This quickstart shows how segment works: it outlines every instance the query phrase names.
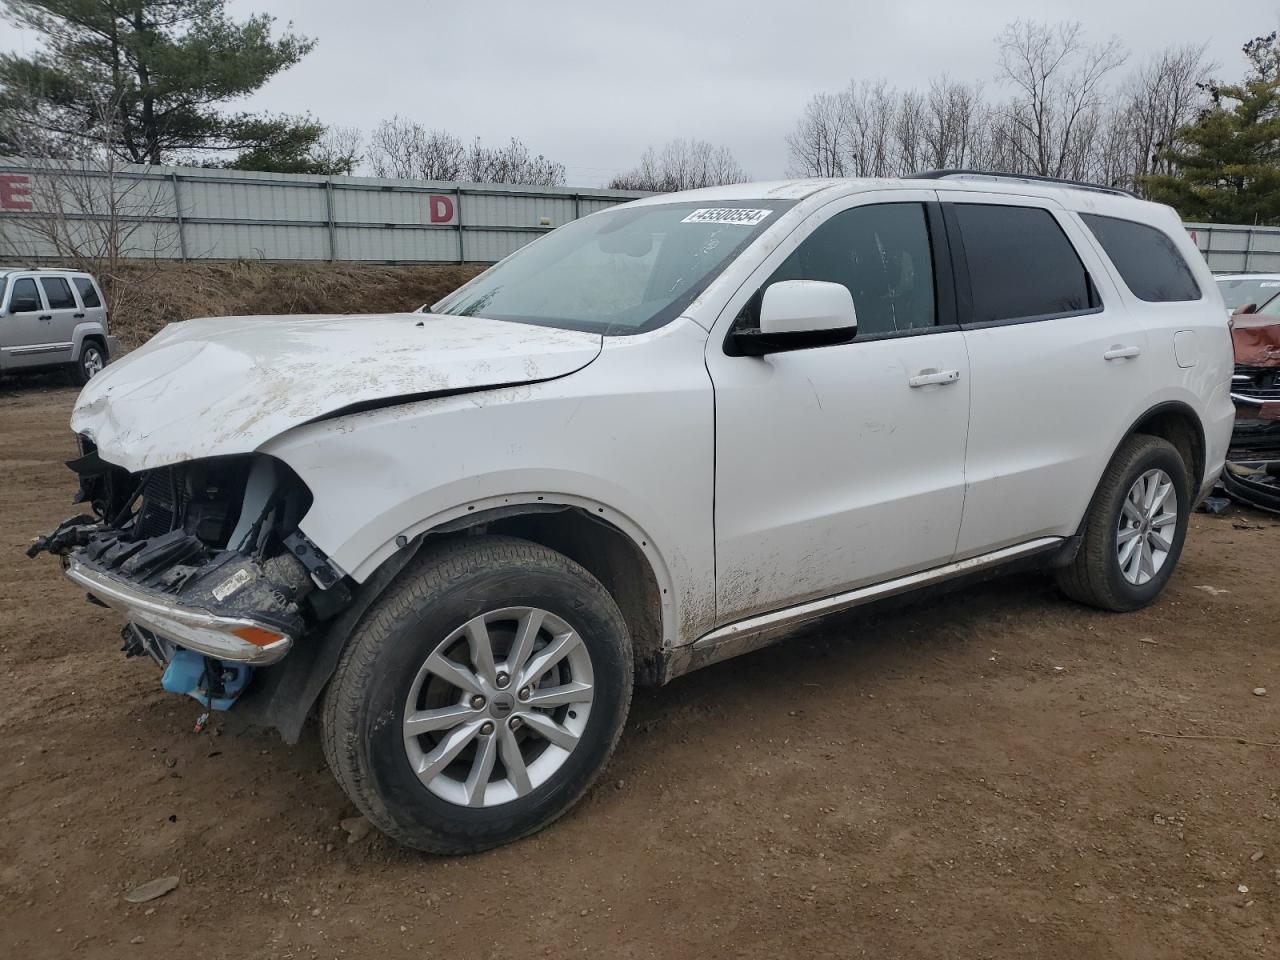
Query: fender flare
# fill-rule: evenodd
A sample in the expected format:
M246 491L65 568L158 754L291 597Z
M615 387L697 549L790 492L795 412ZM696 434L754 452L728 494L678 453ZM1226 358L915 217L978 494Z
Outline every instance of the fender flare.
M576 496L545 494L512 495L461 504L416 524L394 541L392 550L356 588L352 602L329 623L298 645L276 666L262 672L253 687L228 716L246 724L276 728L286 743L296 745L313 710L334 672L348 639L367 611L414 558L433 534L458 532L469 527L505 517L580 508L629 537L649 562L662 592L663 646L670 649L677 634L675 595L668 570L651 537L622 513L595 501Z
M1195 440L1199 444L1198 455L1201 461L1206 460L1204 423L1193 407L1183 401L1171 400L1153 405L1132 421L1115 444L1112 454L1103 465L1095 482L1095 487L1075 532L1055 555L1052 566L1056 567L1067 566L1073 561L1083 540L1084 530L1101 490L1102 479L1123 445L1130 437L1139 432L1138 427L1153 417L1166 413L1174 413L1190 419L1196 432ZM1204 461L1190 464L1190 472L1197 474L1191 477L1193 498L1203 483L1203 475L1208 466Z

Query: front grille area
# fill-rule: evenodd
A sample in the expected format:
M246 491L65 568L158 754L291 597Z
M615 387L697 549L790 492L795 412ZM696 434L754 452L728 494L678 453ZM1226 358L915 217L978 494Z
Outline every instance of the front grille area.
M185 504L185 486L177 470L171 466L151 470L143 490L143 501L137 525L136 539L147 539L168 533L181 525Z
M1253 367L1241 365L1236 367L1232 380L1232 393L1260 401L1280 401L1280 367Z

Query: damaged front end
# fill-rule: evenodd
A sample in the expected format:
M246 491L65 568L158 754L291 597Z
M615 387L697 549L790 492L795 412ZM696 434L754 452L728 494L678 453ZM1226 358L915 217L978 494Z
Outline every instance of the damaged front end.
M1231 396L1237 412L1232 444L1233 458L1237 460L1280 453L1280 319L1271 315L1259 313L1250 315L1238 314L1232 319L1232 333L1236 364L1231 386Z
M46 551L62 558L65 575L88 591L89 600L120 612L128 621L123 633L125 655L147 654L165 668L164 688L189 694L215 709L227 709L246 688L252 669L277 663L312 626L333 616L351 600L343 575L297 527L311 504L311 494L299 478L282 462L260 454L215 457L132 473L103 460L89 440L81 438L81 456L67 464L81 479L75 502L88 504L93 512L71 518L31 545L30 557Z

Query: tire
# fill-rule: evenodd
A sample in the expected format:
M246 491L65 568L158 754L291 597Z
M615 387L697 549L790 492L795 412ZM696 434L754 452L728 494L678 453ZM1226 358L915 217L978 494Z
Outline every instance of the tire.
M1056 572L1059 587L1070 599L1109 611L1124 612L1144 608L1159 595L1174 570L1185 540L1192 495L1187 466L1178 451L1165 439L1136 433L1125 441L1108 466L1087 515L1080 547L1072 563ZM1152 507L1143 507L1144 491L1154 491ZM1167 481L1173 487L1164 498L1160 498ZM1167 497L1177 498L1171 509ZM1131 492L1136 494L1138 501L1130 501ZM1144 545L1150 557L1141 555Z
M465 854L508 843L543 828L570 808L603 770L621 734L630 703L634 670L630 637L619 608L604 587L583 567L551 549L511 537L472 537L424 548L370 609L352 633L327 690L322 709L322 737L329 766L351 800L376 827L400 843L435 854ZM477 635L491 651L487 666L475 645ZM466 737L466 742L451 761L450 750ZM511 668L511 677L503 687L504 668Z
M69 372L74 385L83 386L109 363L106 349L97 340L87 339L83 342L79 358L69 366Z

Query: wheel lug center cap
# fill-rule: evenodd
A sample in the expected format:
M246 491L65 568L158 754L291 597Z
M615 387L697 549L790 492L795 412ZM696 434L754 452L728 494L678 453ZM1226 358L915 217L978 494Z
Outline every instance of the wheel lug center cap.
M489 703L491 715L498 719L504 719L512 714L515 708L515 700L509 693L499 693L492 698Z

